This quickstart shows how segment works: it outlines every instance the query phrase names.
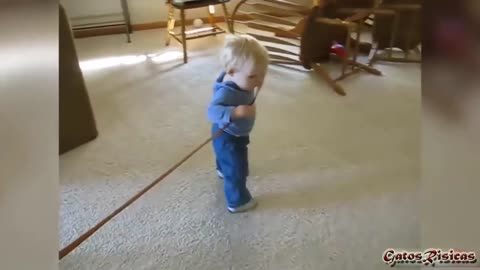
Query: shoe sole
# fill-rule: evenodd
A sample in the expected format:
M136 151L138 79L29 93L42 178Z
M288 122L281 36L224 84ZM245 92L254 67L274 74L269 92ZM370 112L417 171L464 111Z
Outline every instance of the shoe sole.
M227 209L230 213L234 214L235 213L240 213L248 211L253 209L257 207L258 206L258 202L257 201L253 201L253 203L249 202L243 206L238 207L237 209L233 208L231 208L227 207ZM249 204L251 205L248 205Z

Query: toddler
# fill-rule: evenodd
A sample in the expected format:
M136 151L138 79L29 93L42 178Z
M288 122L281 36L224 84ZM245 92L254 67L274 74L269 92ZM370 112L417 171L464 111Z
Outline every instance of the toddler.
M209 120L212 124L212 135L217 133L221 129L223 130L220 135L213 139L213 147L216 158L216 168L218 176L224 181L224 193L228 211L232 213L243 212L254 208L257 204L247 188L246 184L249 173L248 156L248 145L250 141L249 135L253 128L256 115L256 108L254 102L255 90L261 88L268 68L269 58L267 50L253 37L246 35L228 35L221 53L221 61L223 70L216 80L213 91L213 99L208 107L207 114Z

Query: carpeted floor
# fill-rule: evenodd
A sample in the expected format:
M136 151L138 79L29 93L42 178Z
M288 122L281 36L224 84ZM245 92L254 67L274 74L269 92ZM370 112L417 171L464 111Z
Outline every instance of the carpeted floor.
M418 249L420 245L419 198L417 191L419 179L420 111L420 66L415 64L379 64L383 77L359 73L342 82L348 92L346 97L338 96L313 74L272 66L257 103L258 119L250 144L251 174L248 185L259 202L258 208L248 213L232 215L227 212L224 205L221 180L216 179L212 149L208 145L138 201L128 208L60 262L61 269L162 269L231 270L298 269L391 269L382 260L382 253L386 248ZM60 165L61 191L60 235L62 247L68 244L181 159L209 136L209 124L206 119L206 107L211 97L212 84L220 69L215 53L221 44L222 36L189 42L190 62L184 66L179 56L180 46L174 41L169 49L164 47L163 30L135 31L132 44L126 43L124 34L76 40L100 133L97 139L62 156ZM101 69L99 59L110 58ZM113 66L120 60L129 65ZM126 58L112 58L126 55L141 56Z

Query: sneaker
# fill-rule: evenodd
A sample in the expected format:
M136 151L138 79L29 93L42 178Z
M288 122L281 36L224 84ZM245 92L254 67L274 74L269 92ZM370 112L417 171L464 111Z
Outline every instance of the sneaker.
M222 174L223 173L218 170L216 170L217 174L220 179L223 179L224 177L224 175Z
M252 209L256 207L257 205L257 204L256 200L252 198L250 201L243 205L236 207L227 207L228 211L231 213L238 213L247 211Z

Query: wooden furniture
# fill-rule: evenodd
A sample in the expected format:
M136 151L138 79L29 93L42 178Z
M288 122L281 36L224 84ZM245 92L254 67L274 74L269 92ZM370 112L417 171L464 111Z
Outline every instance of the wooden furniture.
M330 0L316 1L311 8L285 0L241 0L234 9L231 17L241 14L249 16L253 20L245 21L235 21L235 23L244 25L248 27L246 32L242 32L233 28L236 33L248 34L263 42L268 42L267 49L270 55L272 64L281 65L293 65L302 66L308 70L312 70L322 78L340 95L346 95L345 91L337 82L361 70L380 76L381 72L358 61L358 55L361 43L360 38L364 21L370 14L365 9L374 7L376 0ZM326 70L324 63L330 60L341 61L341 75L334 77ZM334 41L345 46L347 56L341 59L331 54L330 49ZM253 9L248 12L242 11L248 8ZM362 11L357 11L358 8L364 8Z
M90 141L97 137L98 133L94 116L87 90L79 64L72 31L69 21L63 6L60 5L59 20L59 150L61 154L66 152Z
M375 16L372 34L373 34L373 49L370 56L369 65L371 66L378 61L403 62L412 62L416 63L421 62L421 53L419 48L421 44L422 37L421 30L422 26L421 17L421 0L383 0L381 4L375 11ZM394 49L399 49L405 54L403 58L393 56ZM416 50L417 58L411 57L411 50Z
M170 43L171 36L182 45L183 49L184 63L188 63L187 46L187 40L195 39L224 33L227 32L215 24L215 18L212 12L208 11L210 27L201 28L188 31L186 29L186 10L198 8L208 8L210 6L221 5L227 25L228 31L231 31L231 26L229 14L226 5L229 0L197 0L183 1L167 0L166 3L168 6L168 17L167 26L166 45L167 47ZM175 23L175 19L174 15L175 9L180 10L180 16L181 30L179 34L174 31Z

